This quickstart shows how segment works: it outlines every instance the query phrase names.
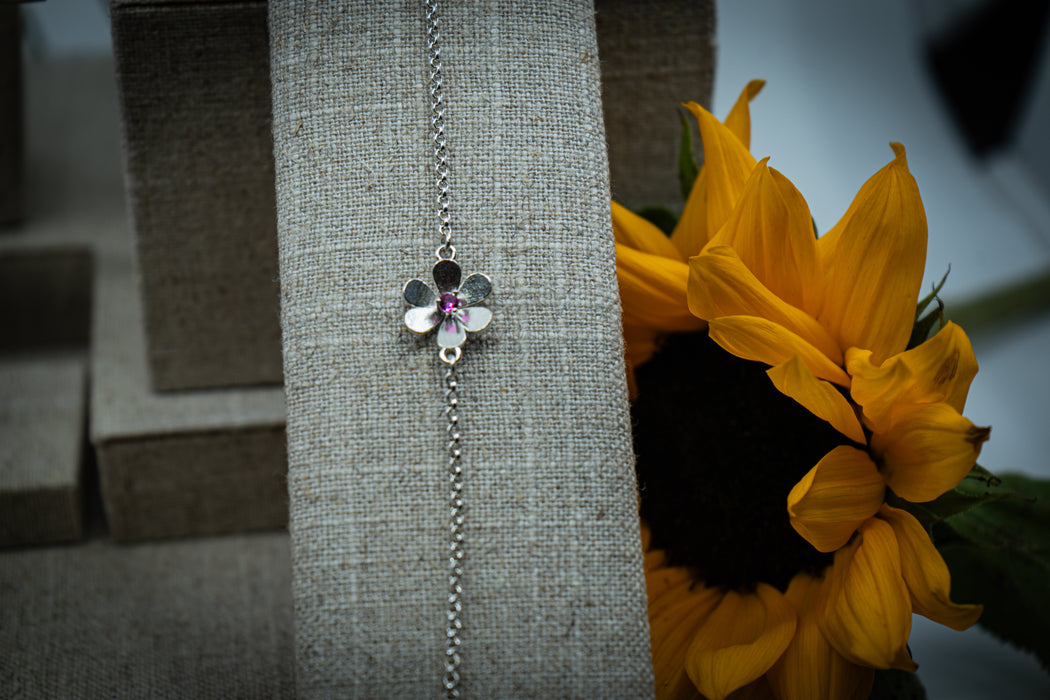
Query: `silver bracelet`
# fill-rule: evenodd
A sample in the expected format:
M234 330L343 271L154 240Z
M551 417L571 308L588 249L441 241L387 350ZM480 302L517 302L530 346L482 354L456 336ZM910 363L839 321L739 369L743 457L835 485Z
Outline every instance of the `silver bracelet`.
M456 249L453 245L449 193L449 163L444 127L445 104L442 87L440 35L437 0L424 0L429 70L428 86L431 106L431 134L436 178L440 244L436 251L437 260L432 271L435 288L418 279L411 279L404 285L403 297L411 306L404 315L405 325L412 331L422 334L436 330L439 359L445 363L445 408L449 521L448 570L444 689L447 698L459 698L460 690L462 585L464 550L464 504L462 496L463 476L461 461L456 365L462 358L462 346L469 332L479 331L487 327L492 317L490 309L477 305L491 293L491 281L486 275L475 273L463 280L460 266L456 261Z

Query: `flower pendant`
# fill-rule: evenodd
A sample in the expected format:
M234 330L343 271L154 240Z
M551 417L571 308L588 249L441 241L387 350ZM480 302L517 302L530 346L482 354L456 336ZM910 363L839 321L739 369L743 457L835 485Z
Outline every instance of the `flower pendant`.
M437 291L419 279L411 279L404 285L403 296L412 307L405 312L405 324L412 331L422 334L438 328L437 343L442 350L458 348L465 342L467 332L477 332L488 326L493 314L487 307L475 306L491 293L491 281L486 275L477 273L471 275L461 282L461 269L455 261L450 259L441 259L433 267L433 276Z

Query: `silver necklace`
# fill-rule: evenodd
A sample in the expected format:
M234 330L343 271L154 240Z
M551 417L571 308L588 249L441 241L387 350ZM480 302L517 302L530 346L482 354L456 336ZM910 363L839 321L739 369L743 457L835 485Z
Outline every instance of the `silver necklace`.
M444 687L447 698L459 698L460 692L462 586L464 549L464 504L462 495L463 477L461 458L456 367L462 356L462 347L468 333L482 330L490 323L492 315L491 310L477 305L491 293L491 281L486 275L475 273L463 280L453 244L449 192L449 170L448 151L444 130L444 109L438 5L437 0L424 0L429 71L428 86L431 105L431 135L437 189L438 231L441 243L437 249L432 274L436 289L415 278L404 284L403 297L411 306L404 315L406 327L420 335L437 329L438 356L445 365L444 385L449 522L447 611L446 618Z

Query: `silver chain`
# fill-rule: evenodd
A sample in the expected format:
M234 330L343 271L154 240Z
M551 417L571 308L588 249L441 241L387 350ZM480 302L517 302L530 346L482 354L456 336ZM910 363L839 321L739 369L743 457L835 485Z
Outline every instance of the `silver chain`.
M460 616L462 609L462 580L464 506L462 495L463 478L458 421L458 400L455 364L461 355L458 346L452 356L443 351L440 356L447 366L445 377L445 406L448 462L448 496L449 520L448 579L446 621L444 689L447 699L460 698L460 655L462 623ZM434 149L434 170L436 177L438 214L441 245L436 252L438 260L454 260L456 252L453 245L449 195L449 161L444 129L444 115L445 105L443 95L440 35L437 0L424 0L427 25L427 44L429 52L429 76L428 81L431 104L431 137Z
M447 698L459 698L460 634L462 623L459 616L462 610L461 596L462 592L463 529L464 517L463 513L462 486L463 471L460 462L461 453L459 445L457 381L454 364L448 364L445 377L447 389L445 393L446 405L447 431L450 534L448 572L448 603L446 623L446 648L444 685Z
M427 42L429 53L429 75L428 82L431 101L431 137L434 148L434 170L436 175L439 228L442 244L437 251L437 258L442 259L455 259L455 249L452 245L452 232L449 195L449 169L448 152L444 130L444 114L445 106L443 94L440 34L437 0L424 0L427 24Z

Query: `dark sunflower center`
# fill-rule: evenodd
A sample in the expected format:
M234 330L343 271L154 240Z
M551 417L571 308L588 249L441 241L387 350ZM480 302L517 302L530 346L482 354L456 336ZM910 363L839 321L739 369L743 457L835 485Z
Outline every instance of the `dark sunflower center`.
M831 563L831 555L819 553L791 528L785 502L792 487L834 446L849 443L835 429L777 390L766 375L767 365L735 358L708 338L706 332L672 336L653 359L636 372L639 394L633 412L642 515L651 527L654 547L666 550L671 564L694 567L708 585L744 589L763 581L785 590L792 577L802 571L818 572Z

